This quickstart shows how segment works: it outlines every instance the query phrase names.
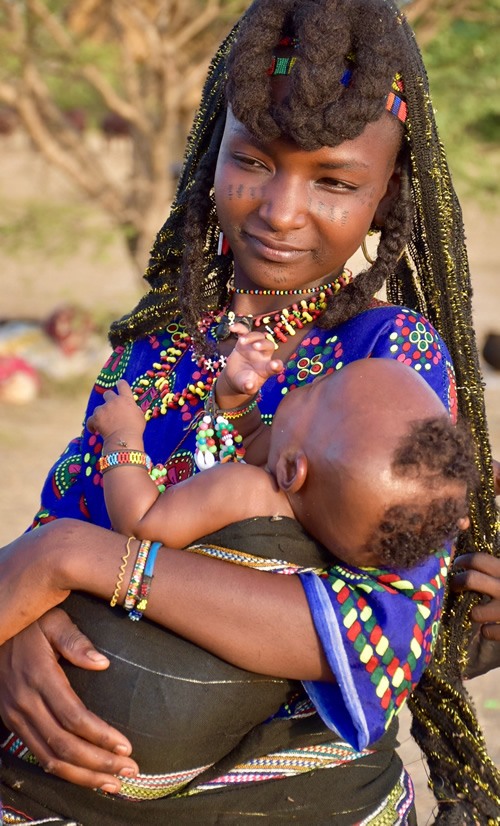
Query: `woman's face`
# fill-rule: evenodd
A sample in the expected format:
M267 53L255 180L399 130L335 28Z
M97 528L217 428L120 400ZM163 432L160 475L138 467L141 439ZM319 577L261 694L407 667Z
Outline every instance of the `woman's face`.
M345 263L360 246L373 221L378 225L382 224L391 200L398 193L399 177L395 162L401 138L400 125L388 114L368 125L360 136L336 146L306 152L289 140L279 139L265 145L259 144L229 110L215 175L215 196L219 221L234 255L236 285L241 288L290 289L319 284L340 273Z

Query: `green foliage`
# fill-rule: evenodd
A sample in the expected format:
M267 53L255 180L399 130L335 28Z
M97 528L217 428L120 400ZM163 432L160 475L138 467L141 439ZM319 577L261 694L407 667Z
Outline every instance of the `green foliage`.
M436 117L447 152L451 169L458 187L465 194L481 199L500 196L500 63L498 57L498 45L500 41L500 0L484 0L475 8L465 7L456 18L452 9L424 50L424 58L428 71Z

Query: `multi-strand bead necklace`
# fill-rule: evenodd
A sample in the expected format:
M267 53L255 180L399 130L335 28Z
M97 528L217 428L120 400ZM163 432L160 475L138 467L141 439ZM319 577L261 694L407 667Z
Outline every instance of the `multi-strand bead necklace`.
M228 309L218 313L208 313L200 323L201 332L206 332L215 323L214 335L217 340L226 340L231 334L231 327L237 322L243 324L249 331L263 328L267 338L274 343L275 349L279 346L278 342L286 342L289 337L295 335L297 330L303 329L306 324L314 322L326 309L328 297L334 295L352 280L352 272L345 270L338 278L331 282L307 290L308 297L294 303L288 307L258 315L245 314L239 315ZM232 293L238 295L263 295L267 296L304 295L306 290L262 290L233 288Z
M302 290L248 290L233 288L231 292L238 295L308 295L285 308L259 315L239 315L228 309L208 312L199 322L200 332L207 333L212 327L216 340L226 340L231 334L231 326L237 322L242 323L250 330L262 330L278 349L278 342L284 342L307 324L315 321L326 309L328 297L335 294L352 280L352 274L346 269L339 277L330 283ZM181 391L171 392L169 374L192 345L192 338L186 333L181 333L173 345L161 351L157 360L134 388L135 399L140 403L154 387L160 398L160 403L146 411L146 419L165 414L169 408L195 406L207 398L216 377L225 365L225 357L217 354L210 358L202 357L196 360L199 368L199 376Z

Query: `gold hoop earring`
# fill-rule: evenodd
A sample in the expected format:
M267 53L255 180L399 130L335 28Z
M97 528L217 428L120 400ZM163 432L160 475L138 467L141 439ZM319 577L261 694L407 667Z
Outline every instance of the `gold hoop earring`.
M362 252L365 259L371 266L375 263L375 259L370 256L372 255L369 254L366 242L366 238L362 240L361 248Z

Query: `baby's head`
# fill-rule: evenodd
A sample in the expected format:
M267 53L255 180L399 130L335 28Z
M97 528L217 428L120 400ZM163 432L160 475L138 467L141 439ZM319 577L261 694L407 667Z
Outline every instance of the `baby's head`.
M464 425L453 425L441 401L421 376L408 366L388 359L362 359L288 394L278 408L273 424L268 466L287 495L296 517L306 529L340 560L358 567L412 567L468 526L468 493L476 481L471 438Z

